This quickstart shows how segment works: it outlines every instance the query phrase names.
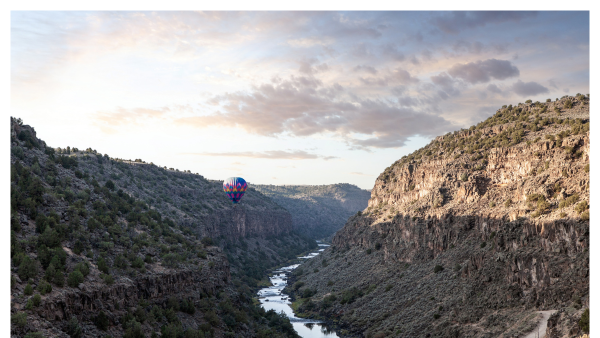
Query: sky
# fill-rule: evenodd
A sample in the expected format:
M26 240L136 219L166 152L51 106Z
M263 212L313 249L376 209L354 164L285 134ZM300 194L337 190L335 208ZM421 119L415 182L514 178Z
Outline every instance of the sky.
M34 127L39 137L53 147L91 148L115 158L135 159L197 173L214 180L241 175L251 184L316 184L350 183L371 190L378 174L401 157L429 143L433 137L475 124L494 114L502 105L589 93L589 12L567 11L527 12L488 12L348 11L299 12L87 11L11 11L10 20L10 114Z

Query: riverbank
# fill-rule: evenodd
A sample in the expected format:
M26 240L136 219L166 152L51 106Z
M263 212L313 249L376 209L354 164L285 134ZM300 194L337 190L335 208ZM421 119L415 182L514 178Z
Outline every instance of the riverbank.
M261 289L257 293L260 304L267 311L272 309L278 313L282 312L287 315L294 328L302 338L336 338L339 336L324 321L312 319L300 318L294 313L290 296L284 292L293 271L302 265L302 263L297 263L274 270L269 278L271 285ZM304 256L298 257L304 262L319 255L328 245L320 243L319 249Z

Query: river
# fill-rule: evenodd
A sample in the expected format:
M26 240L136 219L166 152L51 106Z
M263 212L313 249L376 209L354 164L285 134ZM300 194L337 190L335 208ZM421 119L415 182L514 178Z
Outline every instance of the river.
M320 321L296 317L291 307L291 303L288 295L281 293L287 284L287 274L302 264L295 264L289 266L283 267L277 270L273 271L273 276L269 278L272 285L258 291L259 300L263 308L267 311L273 309L279 313L282 311L287 315L294 328L302 338L334 338L338 337L335 331L328 328ZM314 257L330 245L319 243L319 250L311 253L306 256L298 257L304 260Z

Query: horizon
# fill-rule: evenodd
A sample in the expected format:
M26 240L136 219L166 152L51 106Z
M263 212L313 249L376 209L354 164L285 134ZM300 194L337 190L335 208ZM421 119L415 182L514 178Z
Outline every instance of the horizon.
M34 127L38 137L52 147L91 148L115 158L139 158L148 163L190 171L218 181L234 175L266 185L332 185L342 181L370 191L378 175L397 160L428 144L434 137L473 125L494 114L501 106L589 93L589 11L493 12L202 12L12 11L11 16L11 115Z

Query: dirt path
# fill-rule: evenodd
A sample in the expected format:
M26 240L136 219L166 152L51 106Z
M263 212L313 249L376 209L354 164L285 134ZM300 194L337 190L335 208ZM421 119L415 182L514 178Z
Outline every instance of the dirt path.
M538 338L538 332L539 334L539 338L543 338L545 337L548 319L556 310L550 310L546 311L538 311L538 313L542 315L542 317L538 324L538 326L531 332L524 337L525 338Z

